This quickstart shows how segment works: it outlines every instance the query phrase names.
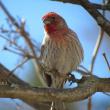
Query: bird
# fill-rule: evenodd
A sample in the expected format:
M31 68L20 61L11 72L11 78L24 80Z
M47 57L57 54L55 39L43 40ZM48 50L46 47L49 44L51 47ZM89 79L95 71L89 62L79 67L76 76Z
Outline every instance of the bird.
M77 69L81 62L83 61L84 53L82 46L76 33L71 29L69 27L66 22L64 18L58 14L54 12L47 12L42 18L42 20L44 24L44 37L42 42L41 51L41 55L40 55L42 63L48 71L44 73L45 79L49 87L58 88L63 88L64 82L65 82L65 78L68 74ZM54 71L54 72L51 71L55 70Z

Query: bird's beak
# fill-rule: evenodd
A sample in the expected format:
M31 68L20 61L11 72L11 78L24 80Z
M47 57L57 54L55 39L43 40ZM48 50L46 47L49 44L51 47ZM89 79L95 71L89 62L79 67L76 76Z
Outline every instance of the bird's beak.
M51 24L51 21L48 19L44 19L43 22L45 24Z

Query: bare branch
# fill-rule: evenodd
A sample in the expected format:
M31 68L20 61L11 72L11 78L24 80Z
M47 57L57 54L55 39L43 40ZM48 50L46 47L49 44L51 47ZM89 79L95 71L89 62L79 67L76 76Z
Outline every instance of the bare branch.
M95 46L95 47L93 51L91 62L90 68L90 72L93 73L96 59L97 57L98 51L99 53L100 46L104 36L104 31L101 27L99 33ZM88 110L92 110L92 97L89 97L88 100ZM103 15L105 18L105 10L103 10ZM103 4L105 5L105 0L103 0Z
M81 84L82 85L78 87L73 89L61 89L45 88L34 88L22 86L17 87L17 88L12 87L8 87L2 86L0 88L0 97L6 97L15 98L19 98L23 100L31 101L42 102L54 101L58 100L66 102L70 102L77 101L85 99L90 96L96 92L110 92L110 80L109 78L104 79L93 77L89 77Z
M102 28L100 28L99 34L97 39L95 47L93 52L92 57L90 68L90 72L92 73L94 68L95 61L97 56L98 50L99 52L100 44L101 44L104 32Z
M16 43L16 41L10 39L0 34L0 37L7 41L9 44L13 44L16 48L18 50L21 52L25 53L25 50L20 46Z
M110 10L110 5L108 4L104 5L102 4L91 3L95 8L103 10ZM81 4L80 0L50 0L53 1L57 1L65 3L70 3L74 4L81 5Z
M108 4L103 4L105 5L101 4L97 4L93 3L91 4L94 5L95 8L103 10L108 10L109 12L110 8L110 5Z
M8 32L12 33L16 33L16 31L14 30L10 30L10 31L1 27L0 30L1 33L10 33Z
M24 39L26 43L30 49L32 53L32 56L34 56L36 62L34 63L36 68L37 68L37 75L41 83L45 86L46 86L46 84L42 77L40 72L41 66L40 62L39 64L39 59L36 54L33 43L32 42L30 38L29 34L25 29L22 24L22 22L20 26L20 23L19 25L15 18L11 15L2 2L0 0L0 6L1 8L4 12L11 22L15 27L17 31Z
M5 85L0 85L0 97L4 97L17 98L24 100L28 102L31 101L33 102L33 100L37 102L49 102L58 100L66 102L70 102L77 101L85 99L90 96L96 92L110 92L110 78L99 78L95 76L93 76L83 77L78 83L78 87L71 89L63 89L45 88L33 88L26 84L25 86L25 82L22 81L13 75L7 80L11 82L10 84L14 84L14 83L18 85L17 87ZM4 75L2 77L6 78L5 74L9 74L9 71L1 65L0 66L0 77L3 73ZM13 79L14 77L14 81ZM1 79L0 81L1 83ZM20 84L19 82L20 80Z
M12 75L10 75L11 71L10 71L5 67L2 64L0 64L0 82L2 82L2 81L6 81L7 83L8 84L11 85L12 84L24 85L24 86L29 85L27 83L18 78L17 76L14 75L14 73L12 73ZM0 84L1 85L1 83ZM9 75L10 75L10 76ZM7 79L8 78L8 79Z
M110 66L109 62L105 53L103 53L104 58L107 64L109 70L110 72Z
M24 60L13 69L12 68L11 73L14 73L17 69L21 67L28 61L29 61L29 58L25 58Z
M85 99L89 97L93 94L97 92L110 92L110 78L100 78L89 73L92 73L95 60L99 49L100 43L101 43L104 31L110 36L110 23L97 9L109 10L110 8L108 8L106 7L110 4L104 5L94 4L89 2L88 0L60 0L52 0L54 1L58 1L68 3L72 3L78 4L85 8L91 15L101 27L100 35L99 35L95 48L93 55L90 72L86 69L87 68L82 67L83 70L78 69L77 72L78 72L82 73L84 77L83 76L81 80L77 80L78 86L78 87L71 89L62 89L44 88L34 88L32 87L28 84L18 78L14 75L12 74L10 77L10 73L11 73L27 61L27 59L16 67L13 71L9 71L4 68L3 65L0 65L0 89L0 97L4 97L17 98L21 99L27 102L33 102L34 99L34 103L37 102L49 102L59 100L59 101L68 102L79 101ZM30 49L32 53L31 57L34 58L35 58L38 68L42 68L38 58L35 51L34 45L31 39L29 34L25 29L25 21L21 22L21 24L17 22L15 18L11 15L1 1L0 2L0 6L8 18L16 29L16 32L20 34L24 39ZM15 44L11 41L20 51L23 51L23 49L19 47L16 43L15 41ZM10 42L10 40L6 38L4 39L8 40ZM7 32L7 30L3 31L6 32ZM2 83L5 82L6 80L6 83ZM46 82L41 81L44 83ZM41 72L42 71L38 72L41 73ZM15 52L17 51L12 51ZM2 75L3 73L3 77Z
M22 25L20 26L13 16L12 16L6 8L0 0L0 6L1 8L4 12L11 22L15 27L16 28L18 33L24 38L27 44L31 50L34 56L36 56L36 52L35 51L33 47L33 44L30 39L28 31L27 33L26 31ZM37 58L38 57L36 57L36 58Z

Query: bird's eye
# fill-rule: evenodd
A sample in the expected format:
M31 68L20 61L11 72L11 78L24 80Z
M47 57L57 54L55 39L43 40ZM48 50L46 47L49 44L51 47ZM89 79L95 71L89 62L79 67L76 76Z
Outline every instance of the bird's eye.
M55 20L55 17L50 17L54 20Z

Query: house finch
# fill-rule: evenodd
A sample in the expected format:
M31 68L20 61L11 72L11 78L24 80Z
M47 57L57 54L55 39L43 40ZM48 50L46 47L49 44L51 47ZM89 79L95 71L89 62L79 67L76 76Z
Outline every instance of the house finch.
M64 78L68 73L73 71L73 70L77 69L78 65L79 65L83 58L83 50L79 40L75 32L70 29L63 18L59 15L58 14L53 12L49 12L44 16L42 18L44 25L45 34L44 37L42 44L41 51L41 55L42 61L44 65L50 72L45 73L45 75L48 86L56 88L62 88L65 78ZM52 72L50 71L54 70L57 72Z

